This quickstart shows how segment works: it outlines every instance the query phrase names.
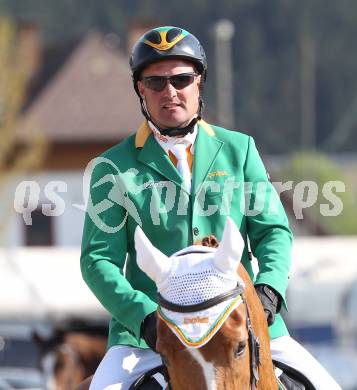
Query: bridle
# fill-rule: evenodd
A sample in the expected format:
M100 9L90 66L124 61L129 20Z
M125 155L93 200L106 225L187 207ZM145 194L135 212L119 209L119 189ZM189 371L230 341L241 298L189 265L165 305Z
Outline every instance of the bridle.
M260 352L260 342L259 337L255 336L253 328L251 322L248 305L245 297L242 293L242 298L246 308L247 313L247 317L246 324L247 324L248 336L250 355L250 369L251 373L250 380L252 390L255 390L259 379L259 367L261 363Z
M181 313L190 313L205 310L229 299L241 296L243 302L246 308L247 316L246 322L248 334L248 342L250 354L250 386L251 390L255 390L259 379L259 374L258 370L261 363L260 356L260 343L259 338L255 336L251 321L247 302L243 293L244 289L242 285L238 284L236 287L217 296L197 304L189 305L179 305L168 301L158 292L158 305L170 311Z

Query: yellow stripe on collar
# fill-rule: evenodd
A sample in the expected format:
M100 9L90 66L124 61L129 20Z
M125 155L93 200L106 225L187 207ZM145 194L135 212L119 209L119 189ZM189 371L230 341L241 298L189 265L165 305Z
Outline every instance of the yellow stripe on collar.
M137 131L135 139L135 147L138 148L142 148L144 145L147 139L152 132L152 131L149 126L147 121L144 121Z
M199 125L203 127L203 128L209 136L214 136L215 134L214 130L213 130L212 126L202 119L198 122Z
M152 131L149 126L147 121L144 121L137 131L136 133L135 142L135 147L138 148L142 148L144 145L147 139L152 132ZM206 132L209 136L213 136L216 134L215 133L212 127L208 123L201 119L198 123Z

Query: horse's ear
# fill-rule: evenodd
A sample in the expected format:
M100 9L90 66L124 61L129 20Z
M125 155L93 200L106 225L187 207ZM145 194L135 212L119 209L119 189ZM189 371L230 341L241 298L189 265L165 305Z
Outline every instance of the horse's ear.
M137 254L137 263L141 270L144 272L158 285L169 275L171 267L171 262L168 257L159 250L153 246L139 225L136 228L134 237L135 239L135 247Z
M217 268L221 271L225 273L236 272L241 259L242 254L244 249L244 242L240 232L235 223L230 217L227 217L226 223L223 234L222 239L219 245L214 258L214 263Z

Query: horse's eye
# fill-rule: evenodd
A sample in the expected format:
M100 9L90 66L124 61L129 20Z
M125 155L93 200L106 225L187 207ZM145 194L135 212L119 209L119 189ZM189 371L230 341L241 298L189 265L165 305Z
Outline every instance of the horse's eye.
M236 350L234 354L235 356L235 358L239 358L242 357L246 349L246 343L247 345L246 341L241 341L243 342L239 342L239 343Z

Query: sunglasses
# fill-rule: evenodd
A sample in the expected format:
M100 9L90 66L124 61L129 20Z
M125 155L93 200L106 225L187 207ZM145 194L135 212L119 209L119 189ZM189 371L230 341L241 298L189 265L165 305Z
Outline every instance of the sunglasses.
M184 88L193 83L195 76L197 76L197 73L190 72L192 73L183 73L170 76L154 76L142 77L141 80L146 88L148 88L157 92L160 92L166 87L167 81L177 90L180 90Z

